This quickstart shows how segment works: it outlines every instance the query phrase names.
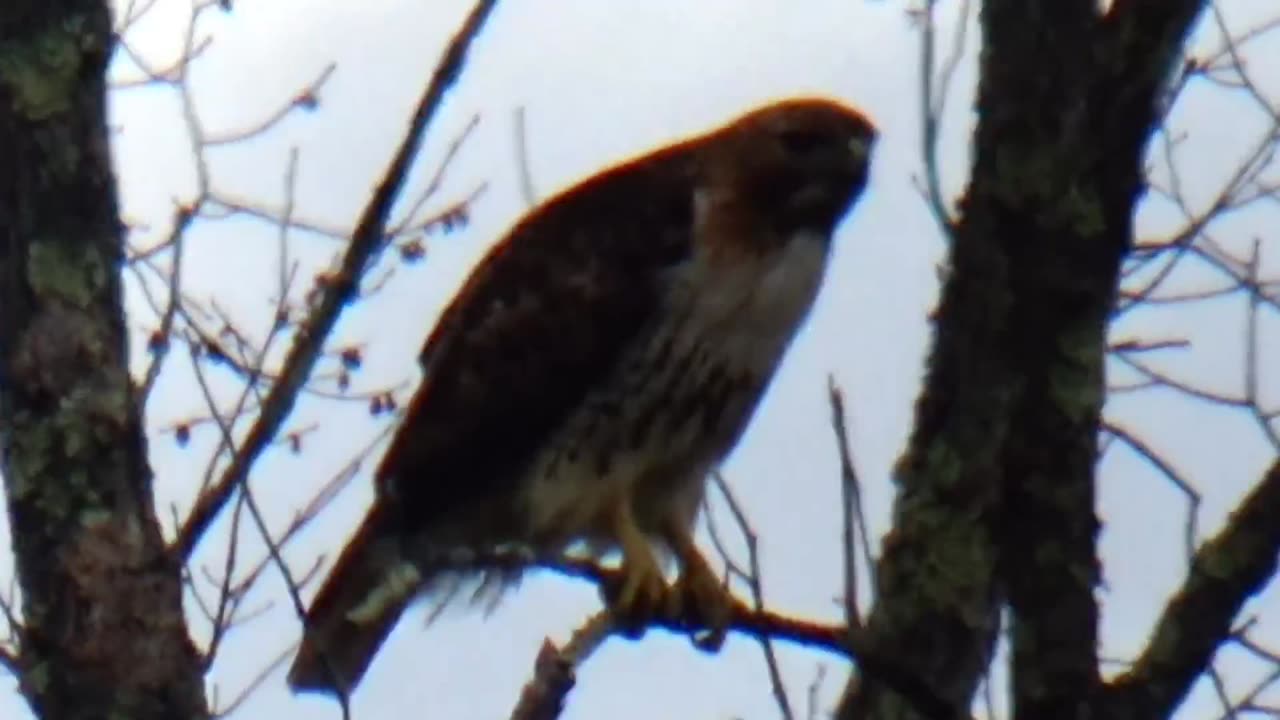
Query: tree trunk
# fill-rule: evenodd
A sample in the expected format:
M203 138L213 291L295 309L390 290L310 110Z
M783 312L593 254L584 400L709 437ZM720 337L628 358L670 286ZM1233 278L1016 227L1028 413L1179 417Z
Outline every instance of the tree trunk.
M183 615L180 565L166 551L154 511L140 407L130 379L120 277L124 246L106 129L106 69L113 43L108 6L100 0L8 0L0 9L0 418L3 422L3 472L22 602L19 665L21 690L40 718L205 718L202 662L187 633Z
M913 436L897 472L899 495L879 566L880 594L867 626L876 648L899 656L958 708L967 709L989 660L1001 607L1009 609L1014 718L1086 717L1101 688L1098 674L1094 478L1108 320L1119 281L1120 264L1131 244L1133 208L1140 196L1145 145L1158 118L1157 97L1203 0L1115 0L1104 14L1095 0L985 0L981 9L982 42L974 165L952 238L951 268L942 293L933 348ZM876 682L854 677L837 716L842 720L916 717L909 704Z

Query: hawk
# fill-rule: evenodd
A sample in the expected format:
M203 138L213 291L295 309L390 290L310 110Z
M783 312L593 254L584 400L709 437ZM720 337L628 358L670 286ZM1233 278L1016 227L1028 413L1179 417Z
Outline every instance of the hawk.
M638 629L662 607L682 607L723 635L730 607L728 593L695 545L693 532L708 474L732 450L820 288L835 227L865 187L876 128L858 111L824 98L796 98L769 104L712 131L613 167L548 200L529 213L483 259L431 332L421 356L423 378L375 475L376 499L309 608L304 638L288 677L293 690L347 694L358 684L383 641L413 597L437 593L450 569L434 566L424 550L522 548L549 554L584 546L597 555L620 550L620 584L607 598L615 617ZM669 586L662 569L673 558L680 572Z

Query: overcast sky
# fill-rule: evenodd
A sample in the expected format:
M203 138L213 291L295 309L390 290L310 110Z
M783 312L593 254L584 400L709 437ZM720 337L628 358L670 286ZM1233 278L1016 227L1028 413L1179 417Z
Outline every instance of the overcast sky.
M788 0L563 0L551 3L510 0L501 5L473 49L461 82L436 121L413 176L419 189L434 172L445 148L475 114L481 117L433 202L439 208L487 183L464 231L429 237L426 262L397 268L381 292L347 312L332 344L362 344L366 364L353 378L353 392L399 385L402 400L417 380L415 354L438 313L478 258L526 208L519 183L514 111L525 108L528 172L542 198L618 160L713 126L751 107L790 95L821 92L863 109L882 130L869 191L841 227L824 292L725 473L762 535L762 561L769 604L780 612L836 622L840 615L838 468L826 401L826 376L832 372L847 391L853 443L875 539L887 529L892 490L888 471L903 447L919 382L944 245L912 179L920 172L918 37L902 2L810 0L802 13ZM212 150L208 165L216 191L280 207L290 147L299 151L295 215L336 229L350 226L399 138L423 84L470 2L239 0L230 15L207 13L198 34L215 38L190 72L197 113L210 135L252 126L333 62L338 64L314 112L295 115L264 138ZM422 610L409 612L353 699L356 718L440 717L460 720L507 717L544 636L561 641L600 604L591 586L552 577L533 577L490 617L455 609L424 630ZM733 637L719 657L695 652L685 639L654 632L637 644L615 639L583 666L564 719L777 718L757 644ZM1185 504L1178 493L1130 453L1113 449L1104 460L1100 493L1105 567L1103 655L1125 659L1142 647L1155 610L1182 578ZM1112 401L1107 412L1169 455L1202 491L1201 536L1211 534L1274 453L1243 415L1198 406L1168 394L1141 393ZM155 87L119 91L113 98L116 155L126 217L150 225L130 238L143 247L165 234L173 200L192 196L195 173L175 92ZM278 268L277 228L254 220L198 223L187 245L185 289L198 299L216 298L242 330L261 339L269 323ZM300 456L274 451L257 464L252 481L277 528L389 421L370 418L364 404L306 398L289 427L311 427ZM1142 311L1116 331L1127 337L1191 336L1194 345L1161 365L1226 390L1240 389L1243 303L1229 300L1190 312ZM1194 86L1171 120L1190 137L1183 148L1187 193L1203 201L1232 170L1263 121L1240 98ZM186 358L177 352L148 409L161 513L188 507L217 437L214 427L197 427L185 449L163 431L203 410ZM275 573L269 572L248 605L271 609L229 636L210 677L221 706L298 637L299 627ZM363 473L286 552L298 570L339 549L371 496ZM954 75L942 149L944 187L954 196L965 179L976 33ZM159 67L180 48L187 0L159 0L157 10L128 35L134 46ZM820 664L828 668L819 694L825 707L834 702L848 671L843 660L783 646L779 656L798 711ZM323 698L291 698L280 670L239 710L242 717L336 718L337 707ZM336 240L295 232L288 247L308 278L342 249ZM1243 213L1221 227L1219 240L1236 243L1277 231L1276 211ZM1168 231L1178 217L1167 204L1152 203L1139 215L1144 238ZM221 568L228 527L223 521L200 548L199 563ZM1235 28L1257 22L1263 2L1239 0L1222 5ZM156 324L132 280L128 310L139 338ZM947 0L939 8L942 38L950 41L959 3ZM19 718L26 712L6 678L0 714ZM1209 717L1213 698L1201 687L1183 715ZM1229 687L1247 688L1257 668L1233 662ZM1191 268L1175 278L1180 287L1203 287L1213 276ZM263 546L247 528L241 546L255 559ZM1273 316L1265 330L1270 359L1279 347ZM1280 638L1276 620L1263 621L1263 637ZM214 383L220 395L235 389L226 373ZM1273 592L1258 599L1254 612L1278 604ZM192 631L202 643L209 632L197 616ZM117 78L136 77L136 69L122 60ZM1280 98L1280 74L1265 78ZM1208 29L1199 36L1203 48L1215 44ZM1280 402L1274 376L1266 389ZM1280 268L1273 250L1265 265Z

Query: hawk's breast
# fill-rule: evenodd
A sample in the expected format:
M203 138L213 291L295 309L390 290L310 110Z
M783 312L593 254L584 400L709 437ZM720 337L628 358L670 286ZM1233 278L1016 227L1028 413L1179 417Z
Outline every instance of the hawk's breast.
M665 523L673 512L691 524L697 511L706 474L728 454L744 430L777 365L815 300L824 274L829 242L819 233L798 233L773 245L770 251L730 255L699 252L664 278L663 307L656 320L639 332L608 382L590 394L531 467L523 501L532 536L557 544L598 536L616 502L633 501L642 527Z
M829 240L821 233L802 231L794 234L774 252L722 261L709 260L695 261L682 291L688 295L684 302L691 306L690 330L703 336L706 342L718 342L725 360L771 373L814 302L825 272Z

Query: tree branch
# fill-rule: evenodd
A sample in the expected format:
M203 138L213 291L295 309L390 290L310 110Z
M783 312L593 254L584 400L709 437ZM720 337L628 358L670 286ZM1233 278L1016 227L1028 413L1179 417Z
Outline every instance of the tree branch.
M1201 673L1205 671L1217 647L1232 636L1231 623L1247 600L1262 589L1277 570L1277 554L1280 550L1280 461L1276 462L1232 514L1227 526L1198 550L1182 588L1167 602L1146 649L1130 670L1114 680L1104 691L1101 717L1169 717Z
M1135 78L1150 88L1162 81L1174 66L1184 40L1195 20L1208 4L1207 0L1115 0L1103 20L1111 50L1110 67L1123 76L1127 84L1133 83Z
M548 639L544 643L536 657L533 676L524 687L516 706L510 716L511 720L554 720L559 717L568 694L576 683L575 665Z
M1167 80L1173 76L1185 38L1197 17L1208 4L1207 0L1115 0L1103 20L1095 76L1088 104L1099 111L1093 113L1095 145L1107 148L1145 147L1150 135L1164 115L1158 101ZM1104 173L1107 194L1128 194L1131 205L1140 193L1141 166L1116 157L1103 157L1102 162L1113 166L1112 172Z
M747 566L745 570L733 560L719 536L709 500L704 499L704 511L713 544L726 565L726 582L735 575L747 584L754 611L762 611L765 607L764 589L759 557L758 536L737 499L722 474L718 471L711 474L711 482L718 490L733 518L747 550ZM761 637L759 641L769 678L773 696L778 707L780 720L795 720L789 696L783 680L771 638Z
M510 720L555 720L563 709L566 698L576 683L575 671L607 640L611 630L610 618L606 610L592 616L577 629L569 641L562 647L555 646L548 638L536 656L533 676L525 686L515 708L510 716Z
M859 544L862 551L862 556L870 578L870 595L874 599L877 593L876 571L862 499L861 484L854 465L849 441L843 392L832 376L828 376L828 399L832 414L831 425L835 435L841 470L841 495L843 582L845 621L850 628L860 628L862 624L858 605L857 564Z
M1081 57L1081 49L1116 40L1093 3L1003 0L983 4L984 41L978 103L980 117L973 179L965 198L969 208L956 235L992 244L1007 269L1008 307L998 352L1004 366L1005 434L999 447L1000 509L998 514L999 578L1008 597L1011 625L1012 704L1016 718L1052 717L1084 708L1097 691L1097 522L1094 509L1097 437L1104 394L1106 335L1126 253L1131 245L1133 206L1137 199L1146 141L1157 119L1156 98L1182 34L1172 34L1155 45L1128 36L1151 31L1133 28L1116 42L1127 50L1132 41L1141 59L1107 54L1095 61ZM956 274L963 272L958 256L969 248L957 242Z
M967 706L952 703L934 687L934 680L919 673L901 661L896 653L872 646L863 632L853 632L841 625L829 625L793 618L766 610L756 610L735 597L731 610L729 630L760 640L767 639L783 641L829 652L853 660L866 677L872 678L894 692L920 715L933 720L968 720ZM523 549L439 552L428 546L410 549L416 561L437 568L447 568L463 572L479 570L520 571L535 566L594 582L605 596L613 595L622 587L623 575L619 570L603 567L590 560L554 555L540 556ZM708 630L698 619L676 614L673 608L660 607L650 626L693 637Z
M360 279L382 251L391 209L402 188L429 124L438 111L447 92L459 77L468 50L496 5L497 0L480 0L453 37L418 104L406 135L363 212L339 268L305 324L301 326L278 379L265 400L257 420L250 429L237 455L218 480L198 501L174 540L172 551L177 557L188 558L206 530L246 477L255 461L269 444L293 408L299 392L315 365L325 342L347 304L355 298Z
M189 638L183 616L180 565L168 558L156 515L138 394L130 378L121 275L125 247L109 150L105 75L114 44L108 4L92 0L45 3L17 0L0 11L0 237L0 420L0 460L17 573L22 592L19 687L36 716L48 718L126 717L139 719L207 716L200 660Z

